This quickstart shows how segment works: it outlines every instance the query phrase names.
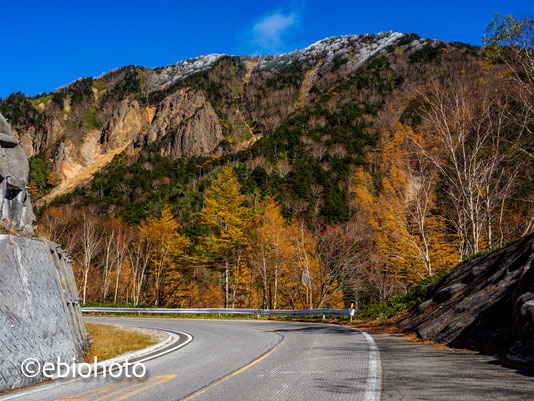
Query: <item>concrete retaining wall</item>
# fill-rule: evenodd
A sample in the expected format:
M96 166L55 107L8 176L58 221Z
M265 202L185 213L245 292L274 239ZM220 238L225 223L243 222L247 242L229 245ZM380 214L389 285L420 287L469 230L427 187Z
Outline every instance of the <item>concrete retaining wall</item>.
M35 358L41 363L57 361L58 356L65 362L81 361L88 349L89 343L83 324L77 289L70 260L58 246L50 241L10 235L0 235L0 391L17 388L44 380L41 374L33 378L24 377L20 366L26 358Z

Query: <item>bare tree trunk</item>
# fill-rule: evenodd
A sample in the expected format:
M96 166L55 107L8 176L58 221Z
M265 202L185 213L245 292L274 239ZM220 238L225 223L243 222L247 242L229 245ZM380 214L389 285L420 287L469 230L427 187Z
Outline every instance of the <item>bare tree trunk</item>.
M225 265L225 308L228 308L229 304L229 265L228 260L226 260Z
M101 300L104 302L106 299L109 291L110 283L110 277L109 277L111 269L113 262L113 256L112 258L115 236L113 232L108 238L105 243L103 267L103 278Z
M116 279L114 293L114 303L117 303L118 290L119 284L119 280L122 268L122 267L119 263L117 266Z
M88 271L84 271L83 291L83 304L87 303L86 302L86 293L88 277Z
M250 268L250 274L249 291L249 309L253 308L252 307L252 297L253 279L253 270L254 269Z

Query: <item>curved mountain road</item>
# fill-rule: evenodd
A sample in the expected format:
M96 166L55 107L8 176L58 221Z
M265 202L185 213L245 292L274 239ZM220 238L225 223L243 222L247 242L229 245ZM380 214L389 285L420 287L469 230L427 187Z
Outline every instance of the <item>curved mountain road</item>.
M147 375L142 379L102 377L53 381L8 394L0 400L76 400L80 401L121 400L307 400L452 400L534 400L534 378L527 373L497 366L493 358L472 353L457 352L386 335L370 335L362 331L343 326L290 322L239 320L211 320L143 318L91 317L90 321L160 329L181 333L177 343L153 359L146 360Z
M285 322L132 318L87 318L91 321L131 325L177 331L191 335L194 339L182 348L145 362L148 374L144 380L104 377L60 381L42 385L12 395L13 399L34 400L154 400L315 400L379 400L381 388L381 370L379 353L370 336L358 330L342 326Z

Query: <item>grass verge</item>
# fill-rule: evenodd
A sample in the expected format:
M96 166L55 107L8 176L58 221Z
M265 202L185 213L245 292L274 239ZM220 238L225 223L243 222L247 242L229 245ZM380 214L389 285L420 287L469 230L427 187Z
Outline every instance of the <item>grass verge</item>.
M145 330L133 328L128 328L105 324L85 322L85 327L92 339L93 343L86 357L86 362L93 363L95 356L100 361L112 358L128 352L134 351L146 348L159 342L161 340L152 333Z

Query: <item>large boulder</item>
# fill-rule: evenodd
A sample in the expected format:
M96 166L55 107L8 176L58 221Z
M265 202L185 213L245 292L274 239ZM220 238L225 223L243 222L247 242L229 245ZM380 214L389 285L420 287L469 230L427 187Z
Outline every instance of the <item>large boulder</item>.
M534 233L521 239L499 250L460 264L441 281L430 288L424 301L414 308L410 316L399 322L399 328L415 331L421 338L441 343L447 343L454 347L462 347L505 355L508 360L519 362L528 366L534 366Z

